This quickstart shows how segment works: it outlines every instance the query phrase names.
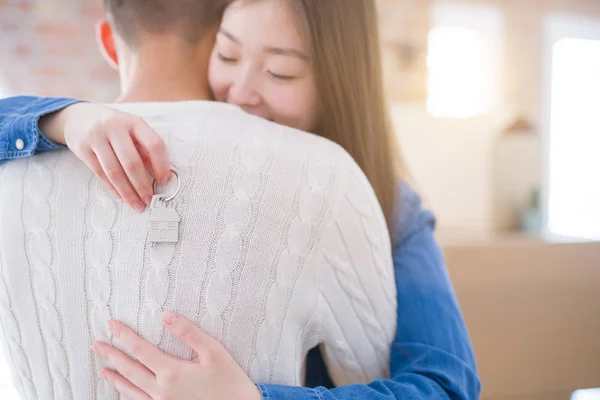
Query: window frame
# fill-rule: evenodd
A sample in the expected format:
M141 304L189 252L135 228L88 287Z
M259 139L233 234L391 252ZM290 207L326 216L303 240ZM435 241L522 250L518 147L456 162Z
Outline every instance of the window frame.
M551 13L544 20L544 29L542 61L543 69L541 76L542 80L541 121L542 160L543 164L542 173L541 203L542 223L542 235L547 239L565 241L579 241L586 238L577 238L561 236L551 232L549 228L550 174L550 150L551 152L553 73L554 66L553 59L554 45L561 40L568 39L600 40L600 19L576 14L562 13Z

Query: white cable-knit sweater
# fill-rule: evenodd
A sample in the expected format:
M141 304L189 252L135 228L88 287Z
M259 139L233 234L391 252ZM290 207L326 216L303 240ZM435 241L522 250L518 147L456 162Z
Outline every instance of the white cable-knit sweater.
M390 347L396 328L396 301L390 242L385 220L371 186L357 165L343 149L327 140L255 118L232 106L207 102L122 104L114 107L142 116L168 143L173 166L181 176L182 190L174 201L181 220L179 243L151 245L147 239L147 212L139 214L111 196L100 181L69 151L61 150L0 164L0 334L19 394L26 400L115 399L119 396L98 378L98 370L105 366L89 349L94 340L108 341L121 348L105 329L106 320L119 319L170 355L188 359L192 352L162 327L161 314L169 309L189 318L220 341L255 382L302 385L305 356L309 349L322 343L328 368L336 385L370 381L388 376ZM159 191L170 192L173 183Z

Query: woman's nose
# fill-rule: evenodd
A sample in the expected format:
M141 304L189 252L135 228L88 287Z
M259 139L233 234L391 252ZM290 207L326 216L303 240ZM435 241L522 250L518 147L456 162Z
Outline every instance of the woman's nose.
M254 78L251 73L247 73L231 85L229 92L229 97L228 102L237 105L241 107L248 106L254 107L259 105L261 101L261 98L256 89L256 83Z

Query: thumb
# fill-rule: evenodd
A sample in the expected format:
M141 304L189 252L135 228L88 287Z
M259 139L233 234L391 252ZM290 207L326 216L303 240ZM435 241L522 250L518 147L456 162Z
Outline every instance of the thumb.
M215 340L190 321L183 317L171 312L165 312L163 316L163 321L167 329L175 335L181 341L192 349L198 354L203 352L202 349L209 347L213 344Z

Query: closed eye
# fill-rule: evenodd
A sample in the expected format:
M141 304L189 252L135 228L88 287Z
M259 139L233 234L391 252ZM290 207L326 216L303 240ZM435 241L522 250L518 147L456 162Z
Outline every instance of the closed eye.
M235 58L230 58L226 57L222 54L221 53L217 53L218 57L222 62L229 63L233 63L237 61Z
M269 75L272 77L277 80L286 81L293 81L297 77L291 76L276 74L270 71L268 71Z

